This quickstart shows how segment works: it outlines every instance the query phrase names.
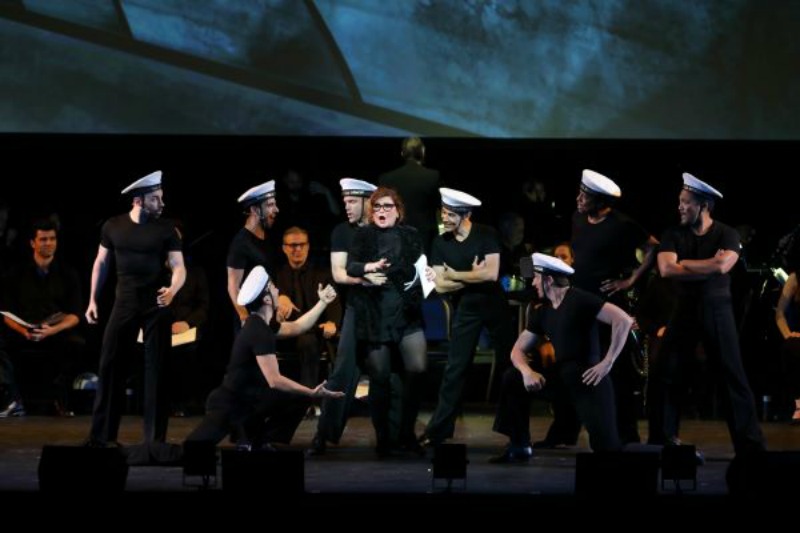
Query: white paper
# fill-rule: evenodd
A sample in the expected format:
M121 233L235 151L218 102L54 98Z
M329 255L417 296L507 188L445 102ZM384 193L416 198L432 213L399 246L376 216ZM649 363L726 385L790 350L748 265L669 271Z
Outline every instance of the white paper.
M31 329L35 329L37 326L26 321L22 319L16 315L8 311L0 311L0 314L7 317L16 322L24 327Z
M182 333L176 334L172 334L171 342L171 346L174 347L189 343L195 342L197 338L197 328L193 327ZM138 343L143 343L143 332L140 328L137 340Z
M423 253L415 263L415 267L422 286L424 297L428 298L427 297L435 287L435 281L429 281L426 277L425 271L428 264L426 255Z

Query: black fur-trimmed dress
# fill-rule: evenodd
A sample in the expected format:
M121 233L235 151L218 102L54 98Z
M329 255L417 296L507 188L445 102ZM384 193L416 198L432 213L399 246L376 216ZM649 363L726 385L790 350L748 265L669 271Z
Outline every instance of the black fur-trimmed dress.
M414 264L422 253L422 243L417 230L410 226L398 225L384 229L370 224L357 230L348 257L347 274L354 277L363 277L366 263L386 258L391 266L383 272L387 277L387 283L378 287L356 285L353 289L352 304L356 314L356 335L359 340L371 343L397 343L406 335L422 329L422 314L421 309L422 295L420 283L416 283L408 290L404 290L404 284L415 279L415 269Z

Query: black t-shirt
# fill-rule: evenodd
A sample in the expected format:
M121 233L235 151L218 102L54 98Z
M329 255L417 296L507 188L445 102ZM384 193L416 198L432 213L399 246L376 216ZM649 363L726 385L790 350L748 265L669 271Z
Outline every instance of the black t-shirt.
M226 267L234 269L239 269L244 271L242 280L246 279L247 276L254 267L260 265L264 267L271 276L275 276L275 269L278 263L274 251L267 241L267 239L260 239L251 232L245 228L241 228L234 237L230 245L226 261Z
M551 303L547 302L537 308L529 315L526 329L539 336L546 335L553 345L557 362L576 361L582 364L595 364L601 360L597 316L605 303L601 298L586 291L574 287L569 289L558 308L554 309Z
M275 334L259 315L250 314L234 342L230 360L223 381L223 386L238 393L245 394L257 394L266 390L269 386L258 364L256 357L260 355L276 354L276 343Z
M433 242L430 264L434 266L442 266L446 263L451 268L457 271L471 271L476 255L481 262L489 254L500 254L501 248L496 232L493 228L482 224L473 224L469 234L465 240L459 242L451 231L435 238ZM503 290L498 281L487 281L480 283L468 283L460 292L468 293L472 292L481 293Z
M5 295L3 299L5 308L28 322L37 323L58 312L80 316L82 303L79 278L75 270L55 258L46 272L41 271L31 257L21 265L11 270L5 284Z
M169 251L181 251L181 243L172 221L160 218L139 224L132 221L128 213L109 219L103 226L101 232L101 245L114 253L118 282L118 290L143 288L161 286L166 280L161 278Z
M331 252L349 252L355 234L358 227L359 226L351 224L348 222L341 222L333 229L331 236Z
M636 265L636 249L646 244L649 235L645 229L632 219L613 209L603 221L597 224L589 223L587 214L574 213L571 245L574 252L574 274L571 281L574 286L596 294L600 294L600 286L605 280L618 279Z
M359 226L346 221L338 224L331 233L331 253L335 253L340 252L349 253L356 231ZM340 301L345 302L349 305L350 303L351 292L348 285L338 284L336 286Z
M666 231L661 240L659 252L676 252L678 261L685 259L708 259L714 257L719 250L732 250L738 254L741 250L739 236L736 230L715 220L710 229L703 235L696 235L689 227L683 226L674 227ZM717 295L730 295L730 277L727 273L706 280L686 281L675 279L676 285L681 294L686 296Z

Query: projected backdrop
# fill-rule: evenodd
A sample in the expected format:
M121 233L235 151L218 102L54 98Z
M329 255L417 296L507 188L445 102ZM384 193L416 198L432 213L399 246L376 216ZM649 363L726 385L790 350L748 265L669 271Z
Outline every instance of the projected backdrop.
M0 132L93 132L342 135L474 135L500 137L685 138L800 139L800 108L789 96L800 92L800 38L794 30L800 20L800 2L744 0L694 2L615 0L568 2L557 0L304 0L70 0L0 0Z

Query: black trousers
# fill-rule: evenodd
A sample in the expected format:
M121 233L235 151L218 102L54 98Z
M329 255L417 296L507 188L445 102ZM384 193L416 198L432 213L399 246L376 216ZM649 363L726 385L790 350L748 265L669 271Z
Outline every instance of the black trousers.
M125 402L125 380L135 346L139 328L143 328L144 352L144 442L165 442L169 411L169 399L167 383L167 372L161 370L171 345L171 311L167 308L151 308L143 313L132 299L121 298L119 293L104 333L98 374L99 379L94 406L90 438L99 442L116 441Z
M466 373L472 360L482 328L486 327L490 335L494 349L498 373L500 377L509 364L511 349L515 341L512 318L509 307L502 292L488 294L465 294L456 302L450 335L451 339L447 362L439 391L438 403L424 433L434 440L439 441L452 437L454 433L456 420L466 378Z
M201 364L199 352L201 339L194 342L172 347L167 358L167 376L169 396L172 411L184 411L195 410L201 406L204 394L200 392L202 379Z
M232 433L238 437L238 444L247 444L256 449L267 443L278 443L289 444L311 402L308 397L271 389L254 394L239 394L222 386L213 390L207 399L206 414L200 424L187 436L186 441L209 441L218 443L228 435Z
M558 363L554 369L569 397L569 401L575 406L579 419L586 427L589 434L591 448L595 451L617 450L621 448L616 421L616 413L613 386L608 376L595 386L588 386L582 383L582 374L587 368L570 361ZM525 389L521 373L515 368L508 368L504 375L493 430L509 437L512 445L525 446L531 442L530 425L530 401L532 394Z
M348 414L354 398L361 373L357 363L357 348L358 344L355 333L355 313L351 307L347 306L344 313L333 371L329 377L326 387L331 390L345 392L345 397L341 399L324 398L321 402L321 412L317 427L317 433L319 437L327 441L338 443L345 428Z
M54 400L59 402L62 407L67 407L69 393L74 377L79 373L94 367L86 359L86 340L76 332L70 329L38 342L32 342L13 332L9 332L8 353L6 361L0 364L3 368L0 384L4 383L13 399L23 398L29 411L34 399L50 405L42 412L50 414Z
M651 442L657 442L659 436L664 439L676 438L679 433L680 409L686 392L688 379L687 372L693 358L698 343L702 341L710 362L719 376L724 394L722 398L727 405L727 421L729 431L736 453L764 450L763 435L759 424L753 395L743 368L737 330L730 296L720 295L700 298L695 301L681 302L667 327L659 358L651 378L663 392L663 410L651 415Z
M359 363L364 358L359 356L359 350L367 350L356 338L355 327L355 313L351 307L347 305L344 315L340 332L336 356L333 369L326 386L330 390L345 392L345 397L340 399L323 398L321 405L321 412L317 427L317 435L326 441L335 443L339 442L346 426L347 419L354 401L357 387L362 373ZM390 423L393 438L396 438L399 431L401 411L402 384L394 373L390 381L391 392ZM375 389L370 387L371 392Z
M318 333L318 329L315 325L312 330L291 339L286 339L278 341L278 350L282 355L285 353L297 358L300 366L300 375L297 381L306 386L312 388L319 384L321 353L325 339Z

